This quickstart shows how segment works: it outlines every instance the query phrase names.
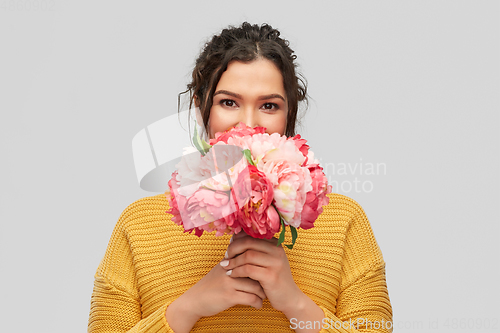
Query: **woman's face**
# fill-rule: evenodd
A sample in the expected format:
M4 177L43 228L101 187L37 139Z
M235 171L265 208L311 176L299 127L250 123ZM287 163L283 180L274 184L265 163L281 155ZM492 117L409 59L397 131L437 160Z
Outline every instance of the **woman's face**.
M209 123L209 138L214 138L216 132L222 132L242 122L251 127L259 126L267 128L266 132L270 134L278 132L281 136L285 133L287 118L287 98L283 84L283 78L278 68L270 61L266 59L260 59L247 63L236 61L230 62L226 70L222 75L218 83L213 96L213 103L210 110Z

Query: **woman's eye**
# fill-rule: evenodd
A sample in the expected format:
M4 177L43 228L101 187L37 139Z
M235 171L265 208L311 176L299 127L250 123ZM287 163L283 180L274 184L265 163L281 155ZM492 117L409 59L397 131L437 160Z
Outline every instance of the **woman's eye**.
M227 99L225 99L220 101L220 104L227 107L232 107L236 106L236 105L235 101Z
M274 103L265 103L262 107L266 110L274 110L278 109L278 105Z

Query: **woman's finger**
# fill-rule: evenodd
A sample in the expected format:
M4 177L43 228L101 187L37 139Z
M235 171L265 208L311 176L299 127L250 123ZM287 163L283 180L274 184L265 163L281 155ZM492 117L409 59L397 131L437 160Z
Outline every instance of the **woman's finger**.
M245 265L252 265L262 267L269 267L277 265L276 261L276 257L268 255L267 253L262 252L250 249L241 254L236 256L232 258L223 260L220 264L224 269L229 270Z
M277 239L263 240L265 239L257 239L250 236L246 237L242 237L233 241L228 247L227 251L227 255L226 259L230 259L242 254L246 251L251 249L257 251L263 252L269 254L278 253L278 251L284 251L282 246L276 246L278 241Z
M274 277L269 274L270 270L264 267L255 266L251 265L246 265L237 267L232 270L227 271L231 277L236 278L249 278L253 280L258 281L261 285L265 282L267 283L274 284Z
M255 308L259 309L261 308L263 304L263 300L258 296L252 293L243 292L237 291L236 294L237 292L236 300L237 298L239 302L238 304L246 305L255 307Z
M264 291L259 282L245 277L241 277L237 278L234 278L235 286L235 290L236 290L257 295L258 296L263 300L267 297Z

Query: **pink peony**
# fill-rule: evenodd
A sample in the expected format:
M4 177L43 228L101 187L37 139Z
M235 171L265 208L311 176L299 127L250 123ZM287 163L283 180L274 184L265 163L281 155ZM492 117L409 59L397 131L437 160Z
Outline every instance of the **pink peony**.
M228 193L201 188L188 198L186 198L179 194L174 185L168 197L172 208L167 212L174 215L173 220L176 224L184 226L185 232L196 229L196 235L200 237L204 230L208 232L216 231L216 236L237 233L242 229L237 222L237 206Z
M307 192L312 189L311 183L312 181L308 169L295 163L291 163L286 160L278 160L265 163L262 170L274 185L274 198L276 207L288 224L296 227L300 226L302 208L305 202Z
M240 197L238 201L245 203L240 207L239 214L239 222L244 231L249 235L256 238L264 238L269 239L273 237L275 233L279 231L281 225L279 216L272 204L273 200L273 184L266 178L264 173L260 172L255 166L249 165L249 177L240 177L235 185L236 191L236 195ZM247 186L244 183L250 182L250 191L246 190Z
M183 219L181 212L185 212L186 201L187 203L186 197L178 194L178 190L180 186L180 182L176 179L180 177L176 170L172 175L172 177L168 183L171 191L165 193L166 197L169 202L170 209L165 212L173 215L172 219L177 225L184 226L184 232L193 232L194 226L189 219ZM203 230L196 229L195 233L199 238L202 234Z
M270 150L263 159L264 162L273 161L286 161L290 163L296 164L301 167L306 158L300 151L294 143L294 142L290 140L286 140L280 145L274 149Z
M242 122L234 127L229 129L224 132L217 132L215 135L215 139L211 139L209 142L210 145L214 145L215 143L220 142L228 143L229 138L238 137L250 136L256 134L265 133L266 128L262 127L255 127L253 128L246 125Z
M301 228L306 229L312 228L316 219L323 211L323 206L329 204L329 198L325 195L332 192L332 186L327 184L327 178L323 172L323 168L317 164L309 165L309 169L312 180L312 189L307 195L302 214Z
M231 190L231 184L233 184L242 173L248 173L247 166L247 161L242 152L242 148L219 142L214 145L202 159L200 163L200 169L205 170L204 174L210 174L204 180L200 181L200 185L214 190L227 191Z
M172 174L172 178L169 182L170 193L166 194L171 208L168 213L174 215L172 219L175 223L184 227L185 231L192 232L196 227L196 235L200 237L204 230L210 232L215 230L218 236L225 234L238 233L241 229L235 221L237 205L229 195L231 188L230 184L236 182L237 176L245 176L246 166L246 160L242 160L242 154L240 153L240 160L236 162L231 158L231 154L221 154L218 158L220 163L234 165L225 172L217 173L221 171L217 168L214 156L209 153L203 156L199 153L192 153L188 152L177 166L179 169Z
M296 134L292 139L294 143L296 146L306 159L304 163L305 164L309 163L308 162L307 159L309 150L309 146L305 143L308 142L304 139L301 139L301 138L300 134Z

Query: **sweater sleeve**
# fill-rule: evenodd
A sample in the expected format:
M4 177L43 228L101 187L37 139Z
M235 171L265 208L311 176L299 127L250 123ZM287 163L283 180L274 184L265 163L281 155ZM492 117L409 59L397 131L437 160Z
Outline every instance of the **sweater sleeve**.
M339 333L369 332L373 333L392 332L392 309L389 298L385 275L385 263L368 220L362 208L354 200L350 199L352 218L346 234L342 266L340 291L335 312L321 306L325 316L320 333L334 332Z
M165 313L168 306L172 301L167 302L145 318L142 318L141 305L136 281L132 250L126 230L127 209L122 214L114 229L105 254L95 274L94 287L92 293L88 329L89 333L120 333L124 332L174 333L166 321Z

